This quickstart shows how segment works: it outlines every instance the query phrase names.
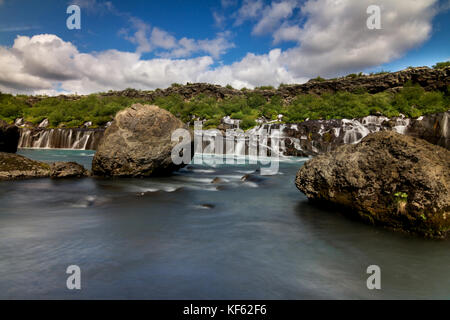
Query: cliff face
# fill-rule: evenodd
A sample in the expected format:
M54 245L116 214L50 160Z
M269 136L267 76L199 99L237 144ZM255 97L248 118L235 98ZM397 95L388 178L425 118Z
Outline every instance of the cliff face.
M321 94L327 92L333 93L339 91L356 92L362 90L372 93L376 93L388 90L399 90L409 81L419 84L427 91L437 90L445 92L450 84L450 67L442 69L433 69L426 67L419 68L411 68L397 72L354 77L348 76L343 78L321 81L311 80L305 84L285 85L277 89L271 89L263 90L259 89L243 91L211 84L203 83L190 84L179 86L174 86L163 90L149 91L141 91L129 89L123 91L106 93L105 95L115 95L148 99L150 101L158 97L163 97L178 94L186 99L190 99L200 94L208 95L220 99L231 96L242 96L252 92L257 93L269 98L275 95L280 95L285 101L289 101L299 94L310 94L308 93Z
M269 89L239 90L206 83L197 83L172 86L165 89L158 89L151 91L128 89L121 91L111 91L106 93L102 93L103 96L120 96L140 98L150 102L159 97L164 97L177 94L188 100L200 94L204 94L210 96L220 99L233 96L243 96L253 92L262 95L268 99L275 95L280 95L285 101L289 101L299 94L306 94L311 93L318 94L341 91L356 92L361 90L365 90L370 93L376 93L388 90L398 90L404 86L408 81L419 84L427 91L435 90L446 91L450 83L450 67L439 69L433 69L426 67L418 67L391 73L376 74L374 75L350 76L334 79L321 81L313 80L303 84L284 85L277 89ZM41 99L40 97L30 97L27 103L31 104L35 103ZM80 96L63 96L61 98L68 100L78 100Z
M423 116L416 119L407 119L399 117L389 119L382 116L370 116L359 119L325 120L313 120L281 126L280 124L264 124L251 130L253 132L264 129L269 132L282 129L285 155L310 156L333 150L339 145L359 142L364 137L368 134L377 131L390 130L420 138L449 149L449 112ZM419 84L426 90L447 91L450 86L450 67L439 69L431 69L427 67L411 68L398 72L364 76L351 76L330 80L311 80L305 84L291 85L284 85L277 89L238 90L211 84L201 83L182 85L175 85L164 90L144 91L131 89L102 93L103 96L121 96L133 98L139 98L151 102L157 98L177 94L188 100L200 94L211 96L220 99L233 96L244 96L252 92L260 94L268 99L275 95L280 95L287 103L297 95L311 93L318 94L341 91L358 92L362 90L372 93L376 93L388 90L393 91L399 90L409 81ZM40 128L28 129L22 128L18 147L53 148L96 149L105 129L99 129L77 128L73 129L50 129ZM73 100L79 99L81 96L61 96L62 99ZM28 102L32 104L38 101L42 97L30 97Z
M449 125L450 111L447 112L427 115L415 119L399 117L388 118L383 116L368 116L360 119L324 120L313 120L295 124L287 124L282 130L285 137L285 154L289 155L304 156L313 156L334 150L339 146L345 144L353 144L357 143L370 133L381 131L393 131L398 133L423 139L431 143L445 148L450 150L450 134Z

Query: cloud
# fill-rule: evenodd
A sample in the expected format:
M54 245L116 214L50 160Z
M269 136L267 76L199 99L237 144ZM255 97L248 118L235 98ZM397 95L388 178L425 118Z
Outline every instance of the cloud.
M381 7L381 30L369 30L366 26L366 8L374 2L367 0L352 1L348 0L319 0L305 2L301 9L302 14L308 17L302 28L294 24L281 26L274 34L274 40L278 42L288 40L298 42L297 46L284 52L283 57L294 76L302 75L309 76L333 76L348 72L359 71L366 68L386 63L400 57L409 50L425 42L430 36L432 29L432 19L437 12L436 8L437 0L429 0L413 1L409 0L383 1L378 1Z
M184 37L178 40L168 32L157 27L152 27L141 20L136 18L131 18L132 25L135 30L131 37L128 30L122 29L119 33L131 42L137 45L136 52L140 54L157 51L155 55L166 58L186 58L198 53L208 54L214 58L218 58L227 52L227 50L236 46L229 40L231 37L231 32L219 32L214 39L195 39Z
M150 89L167 87L174 82L180 83L201 81L222 84L230 84L237 88L280 83L301 83L314 76L330 77L357 71L389 62L400 57L409 50L422 44L428 39L432 31L432 20L439 10L438 0L377 0L381 7L381 30L370 30L366 27L367 7L372 4L372 0L307 0L298 7L300 14L293 13L293 1L278 1L270 5L265 5L260 1L245 1L238 11L239 17L254 21L254 29L271 34L275 44L289 41L293 45L288 49L271 48L266 54L246 53L243 59L223 66L216 60L235 44L230 42L231 32L217 33L213 39L193 39L185 37L179 39L165 30L148 25L137 19L132 30L125 30L120 34L136 44L137 52L125 52L114 50L92 53L83 53L73 44L53 35L36 35L32 37L17 36L12 47L0 47L0 90L10 92L54 93L60 89L70 92L86 93L131 87L139 89ZM153 52L157 58L143 59L143 52Z
M55 35L44 34L31 37L20 36L16 38L14 45L10 48L0 47L0 90L11 92L55 92L55 88L60 88L65 91L70 92L87 93L112 89L123 89L129 87L144 89L166 87L175 82L185 83L194 79L200 74L205 72L213 62L211 57L202 57L190 59L157 59L143 60L138 53L123 52L115 50L110 50L98 53L80 53L74 45L61 39Z
M283 61L283 52L279 49L273 49L268 54L260 55L256 55L252 53L247 54L241 61L226 66L222 66L206 72L198 77L198 81L214 83L225 85L230 84L236 88L248 87L249 88L262 85L272 85L282 83L303 83L309 79L302 77L294 77L288 70L286 65Z
M226 17L222 14L215 11L213 12L213 16L215 23L215 25L220 28L223 28L224 24L226 20Z
M236 17L235 25L240 25L243 23L247 20L251 20L257 18L262 12L264 5L262 0L244 0L243 4L239 10L238 11Z
M293 13L294 9L298 7L297 1L284 1L280 2L273 2L270 6L266 6L261 12L261 18L258 22L253 28L252 33L257 35L266 33L274 31L275 28L280 25L282 21L290 17Z

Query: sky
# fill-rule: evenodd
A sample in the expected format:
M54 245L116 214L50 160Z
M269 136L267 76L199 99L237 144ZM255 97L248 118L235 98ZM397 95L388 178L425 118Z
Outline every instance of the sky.
M277 86L281 83L303 83L318 76L329 78L356 72L396 71L412 66L431 66L437 62L450 60L450 0L197 0L132 1L101 0L0 0L0 91L9 93L46 94L50 95L76 93L81 94L129 88L148 90L168 87L173 83L204 82L250 88L263 85ZM80 29L69 29L66 22L74 12L67 13L67 8L74 4L80 7ZM366 9L371 5L379 6L381 28L369 29L366 22L373 14Z

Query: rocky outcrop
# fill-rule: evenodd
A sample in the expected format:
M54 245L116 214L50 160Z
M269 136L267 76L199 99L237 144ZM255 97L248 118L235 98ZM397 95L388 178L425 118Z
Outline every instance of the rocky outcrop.
M416 137L423 139L431 143L450 149L450 134L449 125L450 111L427 115L416 118L395 117L389 118L382 116L371 116L355 119L321 120L310 120L299 123L285 124L265 124L250 130L253 133L257 133L263 130L269 134L277 130L281 130L282 136L281 148L283 155L296 156L313 156L334 150L341 145L346 144L353 144L357 143L370 133L381 131L391 131Z
M13 180L37 178L47 178L49 177L54 178L77 177L77 178L89 175L89 171L82 166L74 162L57 162L50 164L33 160L17 154L0 152L0 180Z
M20 135L18 127L14 125L10 125L4 121L0 119L0 152L3 152L14 153L17 151L18 143Z
M53 178L79 178L84 177L89 175L89 171L87 170L81 165L75 162L56 162L51 164L50 169L50 177Z
M0 180L13 180L18 179L37 178L50 177L50 165L42 162L32 160L27 158L20 155L9 153L0 152Z
M106 176L142 176L161 175L169 173L185 165L183 164L177 165L173 163L171 156L172 150L178 142L171 142L171 136L174 131L180 128L188 129L183 123L169 112L156 106L135 104L129 108L121 111L117 114L112 124L106 130L93 160L92 170L95 175Z
M420 139L387 131L369 134L357 145L344 145L331 152L316 157L306 162L297 174L295 182L297 187L310 199L337 204L346 207L366 221L396 229L432 237L442 238L449 234L450 228L450 151Z
M448 111L443 113L431 114L414 119L411 122L407 127L405 131L405 134L423 139L431 143L450 149L450 111Z
M384 116L369 116L357 119L321 120L310 120L298 123L284 124L277 123L261 125L250 130L250 134L262 129L266 130L269 134L275 130L282 130L283 143L282 154L288 156L312 156L333 150L340 145L357 143L369 133L385 130L391 130L423 139L431 143L450 149L450 133L449 126L450 111L442 113L431 114L415 118L396 117L388 118ZM53 129L31 128L20 128L19 148L58 148L87 150L96 150L105 130L101 128L63 128ZM230 119L224 118L218 129L223 131L236 128L238 124L232 123ZM248 141L245 149L248 153Z
M185 85L174 85L165 89L159 89L148 91L142 90L128 89L121 91L110 91L100 95L107 96L119 96L143 99L150 103L161 97L166 97L172 95L179 95L183 98L188 100L201 94L221 99L233 96L244 96L253 93L257 93L269 99L275 95L281 96L283 100L288 102L300 94L306 94L310 93L319 94L338 91L357 92L364 90L370 93L376 93L388 90L396 91L403 87L409 81L419 84L427 91L435 90L446 91L450 83L450 67L439 69L434 69L426 67L419 67L417 68L409 68L401 71L370 75L353 75L334 79L324 80L311 80L303 84L294 84L284 85L277 89L271 88L248 90L239 90L228 87L205 83L188 83ZM58 97L65 100L77 100L82 96L68 96L62 95ZM40 101L43 98L37 97L30 97L27 102L31 105Z

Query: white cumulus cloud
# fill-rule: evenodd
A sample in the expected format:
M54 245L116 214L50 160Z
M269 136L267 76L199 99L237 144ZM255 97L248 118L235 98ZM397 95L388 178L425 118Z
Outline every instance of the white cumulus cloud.
M398 58L410 50L424 43L432 34L432 21L438 10L438 0L376 0L381 9L381 30L369 30L366 25L367 7L372 4L373 0L309 0L301 2L286 0L266 4L259 0L245 0L234 18L236 26L250 20L253 25L252 32L255 36L270 34L274 45L288 41L292 44L291 48L283 50L273 47L265 54L246 53L239 61L224 65L218 60L236 45L230 41L231 35L230 31L218 33L211 39L179 38L167 31L147 24L138 19L133 20L133 29L121 31L121 36L136 44L136 52L126 52L115 50L99 52L83 53L73 44L55 35L43 34L30 37L18 36L11 47L0 47L0 90L6 92L55 93L59 90L81 93L123 89L129 87L140 89L150 89L168 87L171 83L206 82L232 85L237 88L271 84L303 82L318 75L325 77L341 75L386 63ZM151 52L158 58L144 59L142 53Z

